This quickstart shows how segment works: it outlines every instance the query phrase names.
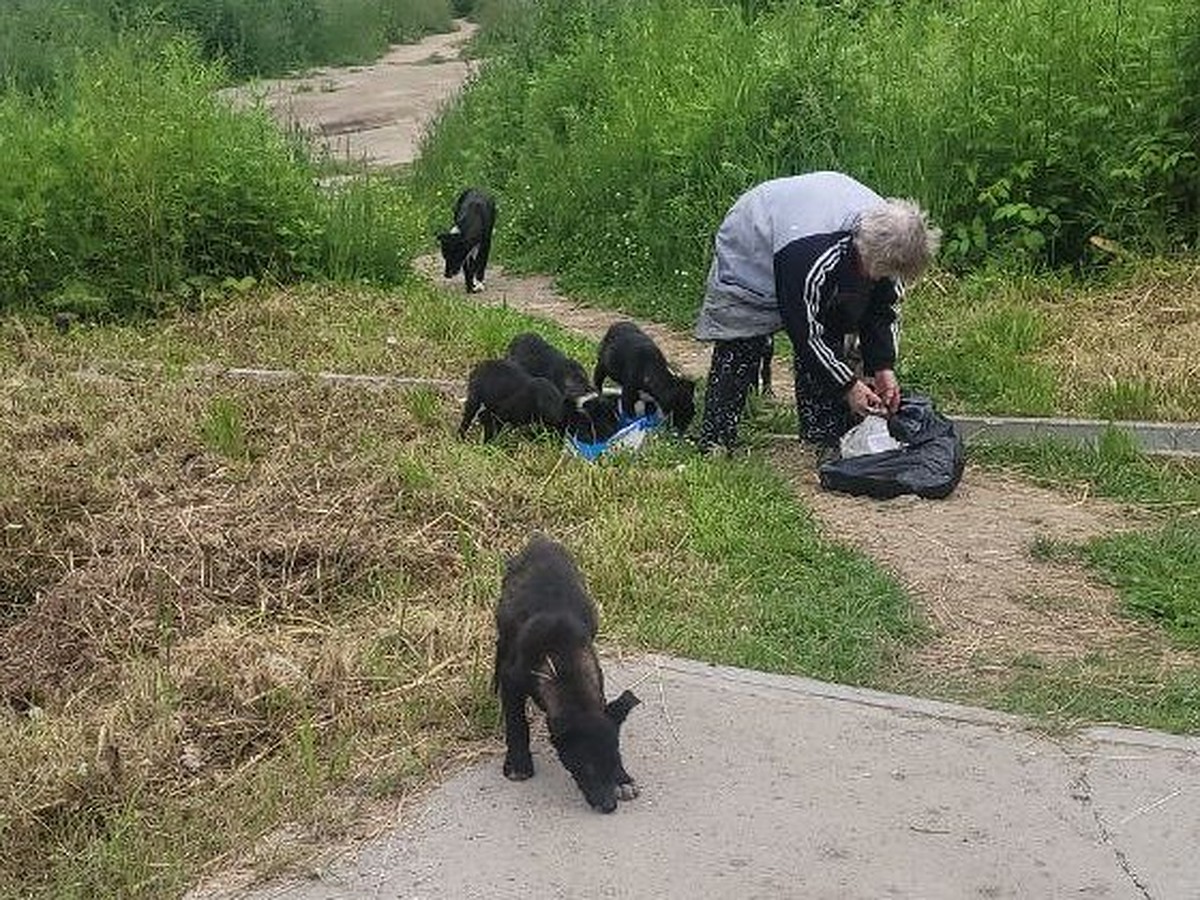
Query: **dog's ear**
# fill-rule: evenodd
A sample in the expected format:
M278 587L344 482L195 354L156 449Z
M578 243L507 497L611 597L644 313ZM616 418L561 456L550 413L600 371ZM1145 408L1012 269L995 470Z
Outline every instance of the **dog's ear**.
M629 690L625 690L615 699L609 702L606 707L605 714L618 725L622 724L630 711L642 701Z

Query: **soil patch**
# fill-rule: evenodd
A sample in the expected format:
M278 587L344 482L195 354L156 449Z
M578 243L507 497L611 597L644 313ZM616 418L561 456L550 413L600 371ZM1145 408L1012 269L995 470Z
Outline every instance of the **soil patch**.
M315 147L338 159L365 160L375 166L404 165L414 160L427 122L431 121L444 103L456 93L471 71L472 64L461 56L462 47L476 31L477 25L460 19L454 32L428 37L418 44L394 46L374 64L343 68L315 69L297 78L270 80L231 89L225 94L239 104L253 103L258 97L282 124L311 133Z

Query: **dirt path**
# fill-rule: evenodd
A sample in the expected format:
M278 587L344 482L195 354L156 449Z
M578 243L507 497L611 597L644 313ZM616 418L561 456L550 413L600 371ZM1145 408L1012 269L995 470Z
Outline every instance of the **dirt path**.
M471 70L471 64L460 57L463 44L475 33L476 25L460 19L456 32L431 36L417 44L393 46L384 57L369 65L312 70L299 78L271 80L235 89L229 95L241 101L260 96L284 125L297 126L313 134L315 144L327 150L334 158L356 160L363 158L377 167L407 164L415 158L423 132L443 103L461 87Z
M1016 657L1030 654L1050 660L1076 659L1133 643L1164 659L1172 655L1157 632L1130 622L1116 613L1117 596L1075 564L1036 560L1030 550L1039 539L1077 541L1132 525L1128 511L1094 499L1072 498L978 468L969 468L960 489L948 501L899 500L881 503L822 492L816 482L811 459L799 446L781 446L772 452L772 460L828 532L875 558L912 591L936 633L908 664L937 673L957 674L991 666L1002 669ZM303 121L321 141L334 137L353 152L363 152L380 165L411 160L421 131L439 107L465 80L469 67L455 57L473 27L463 23L459 32L393 50L375 65L314 73L301 80L271 82L267 95L278 115ZM486 292L463 301L501 305L546 318L596 340L620 314L575 303L557 292L548 276L512 276L492 266ZM707 373L709 347L660 325L641 322L679 369L696 378ZM426 256L417 266L436 282L461 292L461 282L442 282L438 259ZM776 378L779 402L792 403L787 377Z

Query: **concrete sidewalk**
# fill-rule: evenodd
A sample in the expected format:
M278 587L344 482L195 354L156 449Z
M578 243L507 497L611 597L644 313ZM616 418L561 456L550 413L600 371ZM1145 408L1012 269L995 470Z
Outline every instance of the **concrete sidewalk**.
M535 739L536 778L521 784L504 780L498 758L460 773L435 791L409 821L364 845L311 881L258 888L254 898L681 898L1200 898L1200 740L1119 729L1095 729L1066 740L1048 739L1019 719L976 709L660 657L605 663L609 696L633 683L644 704L632 712L622 735L626 766L642 786L642 795L607 816L590 811L545 742Z

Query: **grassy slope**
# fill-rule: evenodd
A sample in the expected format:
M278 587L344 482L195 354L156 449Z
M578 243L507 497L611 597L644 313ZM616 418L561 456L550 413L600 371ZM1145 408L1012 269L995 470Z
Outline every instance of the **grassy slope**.
M1066 670L1017 665L1005 680L955 684L903 668L903 648L920 640L921 627L901 589L863 558L827 542L774 474L756 459L715 462L666 443L635 461L589 466L561 457L557 443L509 439L492 448L452 438L458 405L431 390L380 393L327 389L302 382L263 388L197 379L186 368L198 362L463 377L472 360L499 353L513 333L532 326L587 361L595 348L554 328L415 285L400 293L318 287L256 292L203 313L138 326L78 328L65 337L33 319L4 320L0 370L11 385L0 453L0 510L9 526L0 553L0 583L16 602L0 613L4 688L21 713L7 712L0 750L17 763L1 781L1 891L61 896L177 893L202 862L288 818L335 834L373 801L419 785L453 753L495 733L495 707L487 692L490 616L503 559L535 527L562 538L578 556L602 610L606 642L668 650L703 659L961 698L1066 719L1104 719L1195 730L1197 679L1191 671L1149 672L1130 654L1086 661ZM1153 474L1127 459L1091 463L1048 452L1042 462L992 455L990 465L1016 465L1060 483L1072 477L1098 484L1153 485L1168 510L1195 498L1195 473ZM74 374L83 363L108 359L126 381L81 381ZM40 615L65 605L77 627L64 633Z
M7 394L0 448L1 584L10 601L0 612L0 685L5 695L0 755L15 761L0 779L0 892L52 896L172 895L184 887L199 864L286 818L336 828L343 809L417 785L453 751L492 733L496 715L487 691L491 615L503 559L536 527L563 539L579 557L602 610L605 640L857 683L874 681L918 628L902 590L861 557L822 540L811 520L761 462L717 464L666 444L642 460L593 466L562 457L557 442L512 440L489 447L453 437L458 405L434 392L381 393L327 389L304 383L254 387L193 378L181 364L202 358L360 371L400 371L457 376L530 322L416 287L401 295L316 289L257 294L201 317L119 329L84 328L65 338L30 320L4 321L3 379L22 388ZM130 380L79 380L76 363L112 355L124 362ZM583 357L592 348L563 341ZM135 363L166 363L150 373Z
M884 193L916 196L945 229L944 262L1027 264L1050 257L1088 267L1117 259L1087 242L1094 234L1145 248L1191 249L1194 255L1179 262L1146 261L1093 284L985 271L960 279L940 274L912 292L906 313L904 376L960 411L1200 420L1200 379L1193 350L1200 338L1200 265L1195 257L1197 160L1188 139L1190 54L1180 42L1196 31L1174 1L1152 3L1134 20L1120 3L972 2L946 7L919 1L838 8L796 2L770 5L752 22L728 6L658 0L649 4L570 0L553 6L507 3L507 16L485 16L484 40L497 57L432 128L414 176L428 203L443 211L463 180L488 186L501 198L500 260L555 273L570 292L684 329L694 326L715 227L738 194L760 179L818 168L847 170ZM1154 120L1142 120L1148 95L1161 98Z

